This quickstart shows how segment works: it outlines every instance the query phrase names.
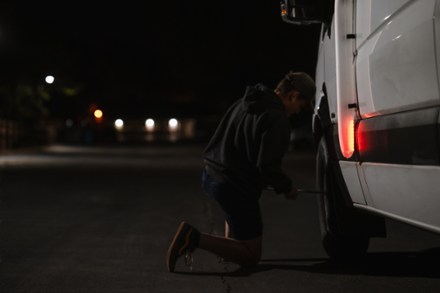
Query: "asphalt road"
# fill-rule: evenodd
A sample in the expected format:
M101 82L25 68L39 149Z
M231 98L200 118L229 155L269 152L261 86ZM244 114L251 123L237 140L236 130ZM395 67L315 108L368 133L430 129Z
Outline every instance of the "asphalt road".
M182 147L162 146L149 147L115 148L54 146L43 150L4 154L0 156L0 292L240 292L440 292L440 237L408 226L388 221L388 239L373 239L367 259L361 263L343 264L329 260L321 248L315 195L305 195L294 201L287 201L269 191L265 192L261 200L265 225L263 261L254 270L244 270L233 264L219 263L217 257L203 251L195 252L193 268L188 268L179 262L175 274L167 273L164 260L166 249L180 221L184 219L205 232L223 234L223 221L218 207L206 198L200 188L200 176L202 167L201 146L187 146ZM312 188L314 184L313 153L305 151L290 152L284 165L299 187Z

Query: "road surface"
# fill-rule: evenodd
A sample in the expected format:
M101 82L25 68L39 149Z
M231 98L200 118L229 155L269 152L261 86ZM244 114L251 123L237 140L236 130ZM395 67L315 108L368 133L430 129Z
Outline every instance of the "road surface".
M186 220L204 232L223 234L223 222L220 210L205 197L200 187L202 145L125 147L90 147L54 146L44 149L4 154L0 155L0 292L193 292L403 292L440 292L440 237L388 220L388 239L373 239L367 259L363 263L343 264L330 261L321 248L315 195L305 195L294 201L288 201L268 190L261 199L265 227L263 261L253 270L243 270L232 264L219 263L217 257L203 251L195 252L193 268L185 267L182 262L178 262L175 274L167 273L165 265L165 252L180 220ZM288 153L285 167L300 188L314 188L314 154L308 150Z

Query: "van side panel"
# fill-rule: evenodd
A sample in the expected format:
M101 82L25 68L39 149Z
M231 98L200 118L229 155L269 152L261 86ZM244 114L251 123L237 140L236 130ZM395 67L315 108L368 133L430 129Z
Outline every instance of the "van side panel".
M359 46L369 37L371 33L378 29L380 26L384 24L384 20L389 19L391 15L395 13L400 9L406 4L413 0L389 0L383 1L361 0L357 0L356 7L356 17L357 21L356 34L356 38L358 46Z
M356 43L357 48L356 65L357 96L361 120L358 127L357 148L359 159L359 172L368 209L426 228L440 226L440 186L438 182L440 175L438 138L440 101L437 64L436 30L438 25L435 19L437 0L417 0L373 1L357 0ZM364 11L370 11L369 16L360 16Z
M351 199L353 203L366 204L364 197L364 193L362 189L361 183L359 179L358 168L358 164L355 162L344 161L340 161L339 164L345 182L348 190L349 190Z
M426 108L415 111L409 111L391 115L378 116L360 121L357 131L357 141L358 157L361 162L371 162L397 164L418 165L435 165L440 166L438 135L438 130L439 108Z
M391 215L405 220L405 221L422 227L427 226L440 227L440 184L438 184L440 176L440 167L436 166L422 166L369 163L363 163L362 168L365 175L373 184L368 184L368 191L366 197L368 206Z
M356 67L358 98L359 108L362 118L367 118L378 115L387 114L436 105L440 104L435 53L434 10L437 0L389 1L363 1L357 1L356 11L358 15L370 11L370 18L363 16L357 19L356 26L360 36L357 40L357 52Z

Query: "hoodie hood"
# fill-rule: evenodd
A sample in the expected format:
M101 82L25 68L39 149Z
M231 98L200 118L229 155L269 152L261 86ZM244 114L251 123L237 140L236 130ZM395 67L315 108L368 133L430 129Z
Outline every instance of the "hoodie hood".
M242 107L246 112L256 114L260 113L269 108L278 107L284 110L284 106L280 99L274 92L274 91L262 84L258 84L254 86L248 86L245 93L244 97L242 99Z

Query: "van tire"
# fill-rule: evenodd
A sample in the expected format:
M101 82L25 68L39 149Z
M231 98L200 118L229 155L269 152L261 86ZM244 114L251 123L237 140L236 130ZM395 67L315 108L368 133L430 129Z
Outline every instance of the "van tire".
M342 196L341 188L338 184L336 173L338 166L332 163L329 156L329 150L325 138L321 137L317 151L316 166L316 174L317 188L323 191L318 200L322 245L329 257L344 260L355 259L364 256L368 249L370 236L363 230L362 224L357 225L359 212L345 202Z

